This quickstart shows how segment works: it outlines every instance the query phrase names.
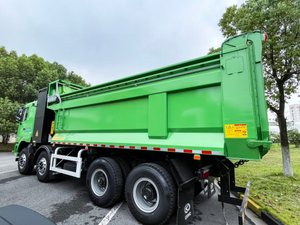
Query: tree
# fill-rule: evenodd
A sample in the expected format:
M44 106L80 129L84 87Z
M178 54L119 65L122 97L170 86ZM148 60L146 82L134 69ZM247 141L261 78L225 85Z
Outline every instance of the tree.
M77 84L81 86L85 86L86 87L91 86L90 84L86 84L85 80L80 76L76 74L72 71L70 72L69 72L66 78L66 81L68 81L72 83Z
M289 142L292 144L294 144L296 148L299 148L300 142L300 132L299 134L298 130L294 129L293 130L289 130L288 133Z
M221 47L217 48L216 49L212 47L212 48L209 49L208 55L211 54L216 53L221 51Z
M18 106L19 106L18 103L15 103L11 102L7 97L5 98L0 98L0 134L2 137L2 144L7 144L9 137L12 133L16 133L17 129L17 124L15 121L15 117Z
M270 132L270 140L274 143L280 143L280 135L273 132Z
M34 54L28 57L25 55L18 56L15 51L7 52L5 47L0 47L0 134L3 138L3 142L7 143L10 134L15 133L18 125L15 122L15 118L17 107L37 99L38 90L42 88L47 87L49 83L58 79L62 79L85 87L89 86L82 77L74 73L73 71L68 73L66 68L62 65L56 62L51 63Z
M230 6L223 15L218 24L221 27L221 31L226 38L241 33L250 32L254 30L260 30L268 35L268 39L263 44L263 56L262 54L265 83L265 91L268 108L276 113L279 122L282 151L283 165L283 174L286 176L293 176L292 164L291 162L289 144L288 140L286 119L284 113L286 100L290 98L293 93L295 93L300 80L300 50L299 46L300 42L300 0L248 0L238 8L237 5Z
M4 47L0 47L0 97L4 98L8 97L9 101L16 102L23 104L36 100L38 92L38 90L44 87L47 87L49 83L58 79L63 79L70 82L83 86L89 86L82 77L74 73L73 71L68 73L66 68L62 65L55 62L51 63L38 56L34 54L28 57L25 55L18 56L16 52L12 50L9 54Z

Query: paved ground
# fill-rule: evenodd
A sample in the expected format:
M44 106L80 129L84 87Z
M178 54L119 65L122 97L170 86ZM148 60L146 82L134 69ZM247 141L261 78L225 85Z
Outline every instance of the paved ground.
M127 206L127 202L118 202L114 207L105 209L92 205L85 187L85 178L78 179L69 177L65 177L48 183L42 183L37 180L34 171L32 175L25 176L20 174L17 170L17 164L12 153L0 153L0 207L12 204L16 204L24 206L36 211L59 225L93 225L117 224L115 225L139 224L131 214ZM207 199L206 195L200 194L194 199L195 212L196 216L191 224L212 225L225 225L221 205L217 200L217 193L211 199ZM238 212L238 208L231 205L225 204L226 216L229 224L238 224L237 218ZM265 225L256 215L247 210L247 214L252 219L246 218L245 225L254 224ZM176 219L174 215L169 222L170 225L175 223ZM112 211L117 212L112 216ZM107 218L110 214L112 218ZM117 211L118 206L121 206Z

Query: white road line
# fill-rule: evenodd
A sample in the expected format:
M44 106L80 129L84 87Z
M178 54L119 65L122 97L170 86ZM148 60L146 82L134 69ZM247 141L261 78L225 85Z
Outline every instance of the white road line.
M124 202L123 200L122 202L117 205L114 206L104 218L99 224L100 225L107 225L115 214L117 212Z
M17 171L17 169L8 171L0 172L0 174L2 174L10 172Z

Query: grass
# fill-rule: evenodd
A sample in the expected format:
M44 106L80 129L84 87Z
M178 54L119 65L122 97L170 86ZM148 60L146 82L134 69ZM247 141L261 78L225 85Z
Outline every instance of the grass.
M236 169L236 184L239 186L246 186L247 181L251 181L250 192L250 198L261 206L263 211L267 211L284 224L293 225L300 225L300 148L296 148L291 145L290 150L293 167L294 177L287 177L283 176L281 148L276 144L272 144L271 149L263 158L260 162L248 162Z
M0 152L3 151L13 151L14 149L14 147L15 143L9 143L6 145L0 144Z

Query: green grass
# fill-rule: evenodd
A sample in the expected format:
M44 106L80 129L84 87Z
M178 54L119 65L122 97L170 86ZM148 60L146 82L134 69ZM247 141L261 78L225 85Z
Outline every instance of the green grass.
M283 176L281 148L277 144L273 144L270 151L263 158L260 162L248 162L236 169L236 185L245 187L248 180L251 182L250 191L250 198L261 206L263 210L268 212L285 224L292 225L300 225L300 149L291 145L290 149L293 166L294 177L287 177Z
M3 151L13 151L14 149L14 147L15 143L9 143L6 145L0 144L0 152Z

